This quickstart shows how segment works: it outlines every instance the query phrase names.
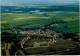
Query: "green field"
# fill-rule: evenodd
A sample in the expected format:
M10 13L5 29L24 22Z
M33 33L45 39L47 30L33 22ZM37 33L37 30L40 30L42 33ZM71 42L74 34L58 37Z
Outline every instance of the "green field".
M61 13L49 12L48 13L42 14L36 14L32 13L34 14L24 13L19 13L21 14L17 13L1 13L1 20L0 24L1 22L1 27L2 31L12 30L14 27L15 29L24 28L22 29L27 28L40 27L44 27L42 26L52 23L56 22L55 23L60 25L58 26L57 26L54 28L53 29L54 31L63 32L78 32L79 30L79 17L78 12L65 12L63 13L59 12Z

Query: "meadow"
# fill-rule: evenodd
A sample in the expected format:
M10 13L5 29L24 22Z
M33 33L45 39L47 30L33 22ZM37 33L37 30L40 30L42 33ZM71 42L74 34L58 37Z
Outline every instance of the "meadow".
M5 31L14 29L18 29L33 28L37 28L38 27L39 28L44 27L44 26L52 23L53 24L58 24L56 26L52 27L52 30L59 32L66 32L71 33L69 32L74 33L79 32L79 21L78 12L45 12L41 14L39 14L40 13L42 12L39 12L38 14L36 13L1 13L1 20L0 24L1 22L1 27L2 31Z

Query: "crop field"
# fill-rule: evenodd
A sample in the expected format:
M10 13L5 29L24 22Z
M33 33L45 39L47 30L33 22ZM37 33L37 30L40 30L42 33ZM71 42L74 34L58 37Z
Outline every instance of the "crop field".
M79 19L78 15L79 17L78 12L49 12L45 13L45 12L41 14L34 13L30 14L31 13L1 13L1 23L0 21L2 28L1 26L2 31L5 31L15 29L13 28L18 29L31 28L35 28L40 27L38 28L43 27L46 25L51 24L49 23L56 24L56 26L51 28L54 29L52 30L59 32L67 32L71 33L69 32L74 33L79 31Z
M0 29L1 37L1 55L4 56L18 56L35 55L79 55L80 53L80 39L79 35L80 37L79 22L80 18L79 17L79 4L77 0L76 1L72 0L64 0L66 1L60 0L61 1L57 0L45 0L47 1L41 0L12 0L6 1L8 0L3 0L0 6L0 22L1 26L0 24L1 30Z

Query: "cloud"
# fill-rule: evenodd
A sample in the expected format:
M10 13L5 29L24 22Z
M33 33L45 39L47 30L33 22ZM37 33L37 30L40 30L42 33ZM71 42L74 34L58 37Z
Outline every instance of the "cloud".
M41 3L45 4L49 3L54 4L69 4L74 3L78 3L78 0L1 0L1 5L19 5L26 4L24 5L31 4L37 4L35 3L39 4Z

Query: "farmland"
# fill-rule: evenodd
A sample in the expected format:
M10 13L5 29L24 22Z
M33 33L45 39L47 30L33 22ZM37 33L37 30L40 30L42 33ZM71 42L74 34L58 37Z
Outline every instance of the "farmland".
M19 29L26 28L37 28L44 27L44 26L52 23L53 24L61 25L59 26L52 27L52 30L60 32L69 32L74 33L79 31L79 21L78 12L57 12L59 13L55 12L46 12L48 13L44 12L38 12L36 13L31 13L33 14L27 13L2 13L1 16L1 22L2 28L1 26L2 31L6 30L10 30L12 27L12 29L15 28L16 29L21 28ZM43 14L38 14L41 13Z
M69 7L69 8L64 6L59 6L59 7L54 6L46 7L45 6L41 7L30 7L32 8L24 7L7 6L3 6L2 8L1 17L1 22L0 20L1 26L1 43L2 55L20 55L24 56L25 55L42 54L54 54L52 55L57 54L79 54L80 51L76 51L79 50L80 50L80 46L79 29L79 13L77 8L75 8L75 6ZM74 11L73 8L74 8L76 9ZM70 7L71 9L69 9ZM60 8L61 7L63 8ZM67 9L64 9L65 8ZM76 52L73 52L74 51Z

